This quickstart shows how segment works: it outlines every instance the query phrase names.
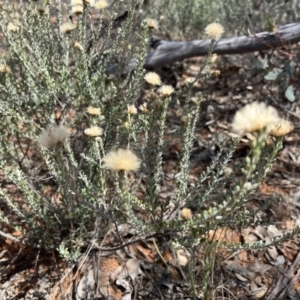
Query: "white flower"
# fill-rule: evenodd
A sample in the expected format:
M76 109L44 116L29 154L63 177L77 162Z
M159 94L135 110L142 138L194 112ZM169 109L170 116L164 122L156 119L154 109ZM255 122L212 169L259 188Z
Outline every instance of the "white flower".
M71 4L69 5L74 6L80 5L83 6L83 1L81 0L71 0Z
M276 137L280 137L285 135L291 132L294 128L293 124L289 121L282 119L281 119L277 122L275 122L269 126L269 134L272 136Z
M84 132L86 135L93 137L101 136L103 133L103 129L97 126L92 126L92 127L85 129Z
M144 24L150 29L158 29L158 21L153 19L146 19L145 21L144 19Z
M86 0L84 1L90 5L90 6L94 6L95 0Z
M48 148L49 149L54 147L58 147L62 145L66 138L68 138L70 134L68 130L65 126L54 126L47 129L44 129L41 133L39 137L39 141L40 145L44 148Z
M83 13L83 6L81 5L74 5L76 6L72 6L71 10L71 14L74 14L79 15Z
M106 8L107 6L108 8L108 2L105 0L97 0L99 1L95 2L93 6L97 9L102 10Z
M241 134L257 132L261 131L268 128L272 124L278 122L280 119L277 111L274 107L265 105L265 103L253 102L254 103L248 104L236 112L232 125L233 130L238 133Z
M149 111L147 107L147 103L144 103L140 105L139 108L143 113L148 113Z
M149 84L154 85L160 85L161 83L161 79L159 75L157 73L153 72L148 72L144 77L144 78Z
M5 64L1 64L0 67L0 73L5 73L3 74L10 73L11 72L11 68Z
M73 23L69 22L67 22L63 24L60 27L60 32L64 34L65 33L69 33L77 27L77 25Z
M165 97L171 95L173 92L174 94L174 88L170 85L164 85L160 87L158 91L159 92L161 96Z
M114 171L135 171L139 169L140 165L140 161L138 158L131 150L127 149L119 149L116 151L112 151L107 154L103 159L105 166Z
M127 105L127 110L128 114L132 115L137 114L137 107L136 109L135 105Z
M8 31L12 32L16 32L18 30L18 26L17 26L14 24L10 22L9 24L8 22L7 29Z
M91 114L92 115L99 115L101 114L101 110L102 109L98 108L92 106L89 106L87 109L87 113Z
M197 78L191 77L187 77L184 82L184 84L188 85L194 83L196 79Z
M206 26L205 30L204 30L207 35L211 38L213 39L217 39L221 37L224 32L224 29L222 25L214 22Z

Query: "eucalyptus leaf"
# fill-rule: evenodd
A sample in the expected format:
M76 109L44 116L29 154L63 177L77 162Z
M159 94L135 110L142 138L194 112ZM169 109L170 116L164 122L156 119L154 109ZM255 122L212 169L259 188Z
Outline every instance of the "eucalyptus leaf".
M285 92L285 96L290 102L294 102L296 99L294 92L294 89L293 85L289 85Z
M286 61L284 64L284 67L285 71L289 77L292 77L294 72L294 70L293 66L292 66L290 61Z
M267 56L262 60L260 60L256 58L255 57L252 61L255 67L259 69L266 69L268 66L268 58Z
M278 77L283 71L282 69L276 68L275 68L266 75L264 77L265 80L276 80Z

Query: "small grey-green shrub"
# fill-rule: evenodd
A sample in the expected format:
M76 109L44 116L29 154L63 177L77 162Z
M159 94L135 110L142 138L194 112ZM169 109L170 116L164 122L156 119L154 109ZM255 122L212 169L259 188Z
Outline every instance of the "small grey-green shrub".
M235 0L229 0L225 1L217 0L212 1L202 0L191 0L187 1L175 0L167 0L163 1L157 0L151 0L144 10L145 15L159 19L160 27L160 31L165 36L173 40L187 40L204 38L203 31L207 24L213 22L219 22L225 26L227 37L232 37L236 35L247 35L265 31L272 31L278 25L295 22L299 17L300 13L298 0L292 0L284 3L280 0L268 1L259 1L247 0L243 1Z
M169 237L174 248L185 248L196 253L210 231L225 227L236 227L254 223L254 215L244 207L251 195L265 176L282 145L282 137L265 137L270 134L268 124L263 123L257 130L250 119L250 128L242 128L243 133L250 131L256 134L249 154L236 172L226 176L226 171L240 138L232 138L225 133L218 152L205 172L191 183L188 175L197 161L191 159L202 96L195 100L192 90L193 82L207 78L214 42L213 38L209 53L196 78L178 91L169 86L162 85L159 75L145 71L143 65L151 32L154 26L152 21L139 22L137 16L140 3L136 0L127 4L128 15L117 30L115 17L125 3L116 0L107 8L99 10L85 2L72 18L68 18L71 7L63 1L57 0L51 3L38 1L27 4L22 2L22 10L13 7L8 1L2 6L0 23L5 39L0 60L0 112L1 116L0 133L0 166L3 178L7 184L0 189L1 201L0 221L2 235L7 227L21 230L23 243L58 250L61 255L69 260L76 260L83 248L96 239L104 241L107 234L125 224L130 226L133 237L129 242L160 236ZM164 184L163 156L176 138L182 148L175 161L172 191L166 198L160 191ZM181 122L168 133L168 108L178 105L177 100L185 96L184 104L179 108L182 113ZM250 245L234 245L235 248L253 249L264 245L254 244ZM99 242L98 249L113 250L123 247L121 243L102 248ZM128 64L134 58L136 62L135 70L129 71ZM143 209L146 218L141 218L136 212L136 208ZM226 184L233 178L237 184L228 188ZM136 192L143 187L143 197L138 197ZM93 22L92 13L97 14L98 22ZM11 186L18 192L18 197L12 193ZM142 89L146 90L145 97L140 96ZM129 177L127 172L134 172L135 177ZM205 277L209 275L209 265Z

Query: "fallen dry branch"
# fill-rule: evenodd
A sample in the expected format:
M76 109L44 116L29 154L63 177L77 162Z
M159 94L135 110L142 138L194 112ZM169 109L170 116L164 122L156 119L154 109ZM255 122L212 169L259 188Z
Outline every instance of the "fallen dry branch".
M214 53L221 55L235 54L239 54L272 49L280 47L282 48L287 45L296 43L300 41L300 22L296 22L278 27L276 31L272 32L263 32L250 36L243 36L232 38L225 38L217 40L214 47ZM203 56L207 54L212 40L198 40L186 42L178 42L155 39L153 43L154 50L147 54L144 65L145 69L153 69L185 59L199 56ZM136 60L132 59L128 66L127 71L133 70L136 65ZM118 70L118 65L114 65L106 71L110 74L114 73Z
M232 54L239 54L257 51L266 50L273 48L281 47L288 44L296 43L300 41L300 22L288 24L279 27L277 31L271 32L263 32L256 34L253 36L244 36L232 38L226 38L218 40L215 44L214 49L214 53L221 55ZM164 41L162 40L157 43L155 50L147 55L145 62L145 67L146 69L159 67L160 66L182 60L188 58L199 56L203 56L207 54L212 40L199 40L187 42L180 42Z

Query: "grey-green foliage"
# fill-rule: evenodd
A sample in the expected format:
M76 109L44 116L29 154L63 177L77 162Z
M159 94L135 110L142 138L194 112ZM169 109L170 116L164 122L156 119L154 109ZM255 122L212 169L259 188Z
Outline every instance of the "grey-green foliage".
M224 174L239 141L225 138L220 151L205 172L195 182L190 182L189 174L195 161L191 160L202 97L192 101L192 82L172 95L161 96L156 87L145 86L143 63L151 33L148 27L137 22L138 0L127 5L128 17L119 29L114 28L114 19L122 1L115 1L111 7L99 15L100 24L92 24L90 7L86 4L83 14L73 19L78 27L67 34L60 31L60 26L67 21L69 7L57 0L40 12L38 2L33 2L17 13L7 4L3 7L0 24L5 36L10 59L1 58L0 89L0 158L0 165L4 178L16 187L20 194L18 199L6 189L1 189L0 196L5 206L0 215L0 221L23 231L25 243L38 244L51 249L56 248L67 259L77 259L81 245L85 246L93 239L102 239L111 231L124 224L130 225L135 240L157 234L171 236L178 245L191 248L198 247L209 231L226 226L236 227L253 223L254 215L243 208L265 176L281 147L281 139L274 139L272 145L266 145L264 135L259 136L246 159L231 177ZM128 147L133 150L141 160L141 167L132 183L125 172L109 172L104 166L103 157L112 150ZM71 136L61 148L41 149L37 142L41 130L57 124L64 125L72 129ZM160 191L164 185L163 156L176 138L182 149L179 153L172 171L173 192L165 198ZM175 106L185 119L169 131L168 110ZM103 136L95 138L85 136L81 130L94 125L100 126L103 130ZM214 40L206 60L195 80L202 80L207 77ZM127 106L133 104L137 106L143 102L148 107L133 115L127 114ZM194 216L189 219L181 218L180 211L185 206L194 207ZM101 116L91 116L86 113L86 108L91 105L101 109ZM138 64L133 73L126 72L127 64L133 56ZM117 62L116 74L107 74L107 69ZM138 198L135 192L144 186L144 197ZM47 194L44 189L50 185L54 194ZM136 211L136 207L144 211L144 220ZM185 103L180 107L178 100L183 98ZM5 64L12 70L3 72ZM143 98L140 94L142 87L146 92ZM234 175L235 185L229 186ZM10 22L15 26L13 31Z
M170 236L175 250L183 247L196 254L204 244L206 255L204 268L199 289L210 295L210 277L214 267L210 255L216 248L215 244L206 240L210 231L222 228L255 225L256 212L250 212L244 207L270 168L281 146L282 139L276 139L268 146L262 134L252 146L252 151L230 177L225 174L239 140L231 138L225 134L218 153L204 173L192 182L189 176L198 159L191 159L202 96L195 101L192 91L193 83L188 84L172 95L164 97L159 94L157 87L145 86L143 63L151 33L145 24L141 25L137 15L140 1L114 1L110 8L99 14L99 23L92 23L90 7L86 4L83 15L73 17L73 22L77 22L77 28L66 34L59 30L61 25L69 19L64 14L71 8L60 1L56 0L43 11L39 9L42 2L32 2L28 7L23 3L23 11L15 12L8 2L2 7L0 25L5 37L6 49L11 57L2 54L0 64L0 167L5 183L0 190L1 207L0 216L0 236L5 224L23 232L22 242L57 250L66 260L74 261L80 256L82 248L99 240L98 249L113 250L122 247L122 243L100 247L110 231L119 234L119 228L129 226L133 241L161 235L166 241ZM134 181L130 180L125 172L110 172L104 167L103 158L111 150L130 147L142 161L141 168L135 174ZM71 136L61 148L42 149L37 141L41 130L59 124L73 129ZM168 155L169 147L175 139L181 147L171 172L172 192L164 198L163 155ZM178 28L185 33L194 28L198 21L199 30L215 19L188 18L193 12L193 7L188 11L177 11L184 13L183 20L174 15L181 24ZM97 138L84 136L83 129L95 125L103 128L103 135ZM214 40L205 62L195 80L202 80L207 77ZM176 108L183 118L174 128L167 111ZM115 28L115 18L125 7L128 11L128 17L119 28ZM140 109L136 115L127 114L127 105L137 105L147 104L147 109ZM183 207L193 207L193 217L184 220L180 212ZM92 116L86 113L87 106L94 106L101 109L101 116ZM195 5L208 16L214 6L206 6L199 0ZM260 243L253 245L232 245L233 248L251 249L266 246ZM134 72L127 72L127 63L134 57L137 63ZM275 244L292 237L295 232L270 243ZM13 186L19 192L18 198L8 188ZM137 197L136 191L143 188L143 197ZM106 73L113 64L116 74ZM191 278L192 286L195 291L197 278ZM137 212L137 208L145 214L143 219ZM50 185L52 194L45 191ZM179 105L181 98L185 104ZM165 15L166 23L170 16Z
M94 24L91 18L91 8L86 5L82 16L73 16L72 22L77 22L77 28L68 33L59 30L64 23L71 22L68 18L69 4L64 1L56 1L49 4L43 1L21 2L15 7L8 1L1 6L1 28L5 36L0 65L8 68L0 71L0 112L2 121L0 126L1 136L1 169L5 170L5 175L18 187L26 201L21 204L15 203L6 190L1 193L15 215L11 214L8 221L3 211L2 220L6 220L11 227L18 226L21 217L26 225L22 228L31 237L35 236L36 241L49 243L51 247L60 241L61 232L74 231L80 235L87 233L95 221L96 207L105 195L106 188L104 171L99 164L105 151L121 146L126 147L129 143L124 128L118 122L122 121L128 104L134 104L139 95L139 87L143 72L142 66L148 38L147 27L134 34L135 18L135 11L138 1L133 1L127 6L128 16L119 29L114 28L114 18L122 12L120 1L115 1L109 9L99 13L100 22ZM73 129L71 140L65 150L42 151L36 141L41 130L61 123ZM81 129L93 125L104 127L104 134L102 142L85 137ZM132 57L132 51L138 52L137 58L138 62L135 74L123 75L124 66ZM48 183L53 181L57 195L61 196L56 204L53 196L46 196L43 191L44 183ZM118 60L120 71L112 78L106 77L106 69ZM92 118L86 114L86 108L91 105L100 108L103 115ZM28 158L29 152L34 153L33 157ZM25 211L20 207L27 207ZM129 51L130 42L132 46ZM46 226L46 230L41 229Z
M270 1L260 1L247 0L243 1L235 0L228 0L224 1L218 0L190 0L186 1L176 0L168 0L164 1L156 0L152 0L145 9L146 13L159 20L161 31L164 37L172 40L177 39L183 40L200 39L204 38L203 33L204 28L211 22L219 22L224 26L227 37L264 31L273 30L273 26L296 21L300 15L300 8L297 0L293 0L285 2L280 0Z
M206 25L214 21L218 21L219 17L215 13L219 6L219 2L200 0L194 0L186 1L174 0L176 1L169 0L163 1L155 0L150 2L145 9L145 13L158 20L160 25L160 32L171 39L179 39L183 40L185 39L200 38L203 34L203 30Z

